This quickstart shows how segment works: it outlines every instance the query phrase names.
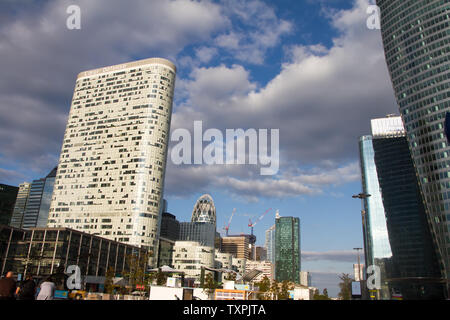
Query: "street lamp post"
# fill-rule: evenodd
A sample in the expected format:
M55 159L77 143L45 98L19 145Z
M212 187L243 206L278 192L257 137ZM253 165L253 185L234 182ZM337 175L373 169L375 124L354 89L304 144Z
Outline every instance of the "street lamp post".
M361 207L362 225L363 233L364 247L366 248L367 243L366 242L366 230L365 223L366 225L366 220L365 213L366 215L364 203L365 199L369 198L371 195L364 192L363 192L356 195L353 195L352 198L360 199L361 201ZM361 249L363 248L354 248L354 250L357 250L358 256L358 274L360 285L361 283L361 279L360 260L359 251L363 250Z

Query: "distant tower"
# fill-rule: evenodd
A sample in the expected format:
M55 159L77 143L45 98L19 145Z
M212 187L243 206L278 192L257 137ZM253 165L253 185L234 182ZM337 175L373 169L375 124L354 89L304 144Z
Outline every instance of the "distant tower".
M194 206L192 214L191 222L202 222L214 224L216 227L216 209L212 197L208 194L204 194L197 200Z

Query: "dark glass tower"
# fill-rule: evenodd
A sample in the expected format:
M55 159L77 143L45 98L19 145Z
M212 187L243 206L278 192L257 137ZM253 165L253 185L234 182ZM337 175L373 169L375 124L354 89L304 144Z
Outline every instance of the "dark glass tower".
M375 154L375 161L382 198L386 216L386 221L392 253L392 265L387 271L389 287L395 292L401 292L404 299L443 299L444 293L439 266L426 217L425 209L416 176L407 141L404 133L393 133L389 131L385 134L373 135L373 146ZM388 118L376 120L390 120ZM397 120L401 123L399 116Z
M296 217L277 217L275 225L275 279L280 282L285 280L300 283L300 273L301 269L300 262L300 219Z
M448 282L450 276L450 147L445 135L445 118L450 109L450 2L446 0L376 0L381 12L381 28L386 60L402 118L405 125L409 147L425 204L425 211L437 252L441 272Z
M363 221L364 250L366 267L372 265L380 268L380 288L372 295L378 300L386 300L391 299L391 291L387 282L388 272L392 263L392 254L386 222L385 208L383 204L375 161L372 136L368 135L360 138L359 142L360 158L360 162L362 177L362 190L366 194L372 195L364 200Z
M14 207L18 192L19 188L17 187L7 185L3 184L0 184L0 224L4 225L8 225L11 219L13 213Z

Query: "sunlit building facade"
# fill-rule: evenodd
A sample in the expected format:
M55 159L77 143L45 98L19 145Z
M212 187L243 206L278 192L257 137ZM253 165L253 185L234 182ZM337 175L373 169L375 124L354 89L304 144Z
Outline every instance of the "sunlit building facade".
M48 227L67 227L98 235L113 240L143 247L156 253L158 245L158 233L163 195L164 180L172 110L172 105L176 68L170 61L159 58L151 58L143 60L81 72L77 78L56 176L48 223Z

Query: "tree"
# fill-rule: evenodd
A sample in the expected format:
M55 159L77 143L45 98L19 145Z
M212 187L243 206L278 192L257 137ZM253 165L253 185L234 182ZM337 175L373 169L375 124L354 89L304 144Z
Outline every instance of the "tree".
M114 288L113 279L115 275L113 267L109 267L107 271L105 276L105 280L104 285L105 293L109 294L113 294L114 290Z
M142 254L131 254L126 257L126 261L129 272L124 275L128 278L128 282L131 287L131 291L135 290L137 285L143 285L146 290L148 287L148 276L146 272L147 267L149 258L152 253L146 253Z
M229 272L229 274L228 272L224 278L226 280L231 281L235 281L236 279L236 273L232 272Z
M262 280L259 282L255 283L255 285L259 287L259 291L263 293L258 294L258 298L261 300L266 300L267 296L264 293L268 292L270 289L270 279L266 276L264 276Z
M323 294L321 295L318 289L316 289L313 296L313 300L331 300L328 295L328 292L326 288L323 290Z
M156 275L156 281L158 286L160 286L164 285L167 281L167 274L164 273L160 271L158 271Z
M205 277L205 279L203 285L203 291L205 291L211 296L214 292L217 287L218 289L218 283L215 282L213 277L210 272Z
M279 294L279 300L285 300L289 299L290 293L289 295L289 290L291 290L293 289L293 285L288 282L290 281L284 280L281 284L281 288Z
M342 300L351 300L351 284L353 280L350 276L349 274L344 274L343 272L343 274L339 276L341 282L339 283L340 291L338 295L338 297Z
M278 298L280 294L280 290L279 283L275 280L273 280L271 285L270 288L269 292L272 293L273 297L273 300L278 300Z

